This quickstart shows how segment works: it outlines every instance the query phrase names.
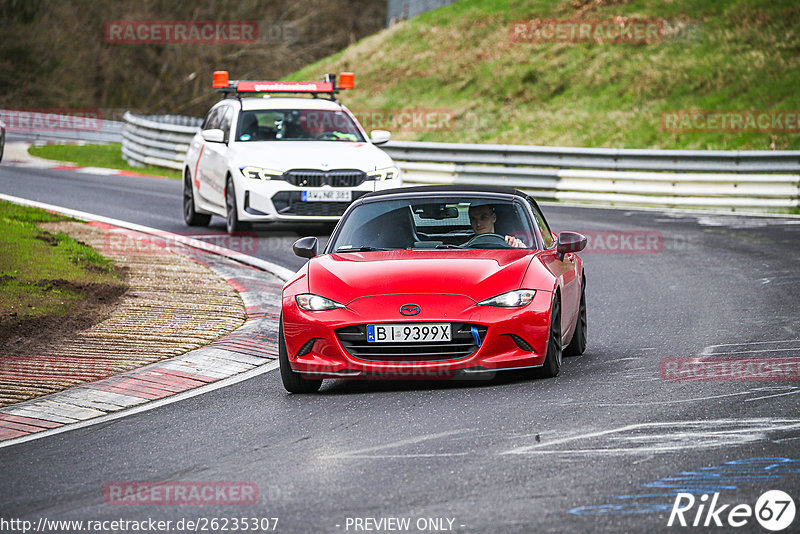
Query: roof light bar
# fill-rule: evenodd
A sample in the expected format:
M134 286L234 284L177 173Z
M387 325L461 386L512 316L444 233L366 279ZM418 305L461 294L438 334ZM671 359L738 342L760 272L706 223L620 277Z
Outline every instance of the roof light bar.
M315 97L319 94L325 94L335 101L335 94L342 90L355 89L354 73L345 72L340 74L340 83L337 87L336 74L327 74L321 82L297 81L255 81L247 80L229 81L228 71L214 71L212 87L221 93L240 95L246 93L304 93L311 94Z

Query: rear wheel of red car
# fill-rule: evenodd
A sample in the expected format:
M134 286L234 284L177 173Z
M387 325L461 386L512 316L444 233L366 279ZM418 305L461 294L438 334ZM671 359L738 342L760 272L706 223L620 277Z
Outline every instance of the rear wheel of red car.
M281 317L279 329L279 354L280 372L283 384L286 390L291 393L312 393L318 391L322 384L322 380L310 380L303 378L300 374L293 371L290 365L284 335L282 318Z
M539 370L539 376L545 378L549 378L557 376L560 370L562 362L561 320L561 314L560 297L557 295L552 306L550 317L551 317L551 323L546 356L543 366Z
M572 339L569 344L564 350L564 356L578 356L584 353L586 346L586 329L587 325L586 314L585 283L584 279L582 287L579 312L576 327Z

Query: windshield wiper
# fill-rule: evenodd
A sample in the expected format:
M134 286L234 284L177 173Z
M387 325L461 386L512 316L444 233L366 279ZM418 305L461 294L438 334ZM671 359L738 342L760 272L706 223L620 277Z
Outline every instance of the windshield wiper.
M437 249L465 249L465 247L459 245L447 244L441 244L434 247Z

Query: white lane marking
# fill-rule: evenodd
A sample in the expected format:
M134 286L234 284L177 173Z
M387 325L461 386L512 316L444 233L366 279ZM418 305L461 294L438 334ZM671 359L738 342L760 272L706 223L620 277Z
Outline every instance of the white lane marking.
M757 341L758 342L745 342L722 344L712 345L705 347L701 353L701 355L711 355L728 354L728 352L716 352L715 349L725 347L735 347L759 345L763 345L787 343L800 343L800 339L791 339L789 340Z
M795 394L800 393L800 389L796 389L795 391L791 391L789 392L771 395L748 399L743 400L746 402L749 402L766 399L783 396L791 395Z
M79 167L75 169L78 172L97 175L105 175L107 176L116 175L120 172L119 170L102 168L94 167Z
M772 440L773 443L781 443L800 439L800 435L795 437L786 438L782 439Z
M667 401L639 402L621 403L591 403L596 406L636 406L657 405L676 404L696 402L722 398L745 395L752 393L752 389L747 391L725 394L714 395L710 396L692 398Z
M800 431L800 419L781 419L761 418L759 419L742 419L700 420L676 422L662 422L635 424L602 431L592 432L515 448L500 454L557 454L561 455L574 454L597 454L601 455L614 454L649 454L742 445L768 439L768 433ZM565 448L561 445L589 440L594 447Z
M726 355L738 354L755 353L778 352L783 352L800 351L800 347L791 347L789 348L765 349L748 350L734 351L728 351L721 353L707 354L701 356L714 356L714 357ZM713 361L715 358L711 358L705 361Z
M463 433L474 432L476 429L459 429L456 430L424 435L376 446L351 451L347 451L320 457L323 459L340 459L363 458L401 458L463 456L468 454L467 452L451 453L385 454L367 454L371 452L406 446Z
M147 411L187 399L235 384L274 370L279 366L278 361L272 361L268 363L246 372L209 384L141 405L132 407L113 413L71 424L0 442L0 448L6 447L58 434L103 423L135 414Z
M30 200L0 193L0 199L19 204L58 212L82 220L99 222L155 236L164 237L176 243L180 243L190 247L214 253L227 258L261 269L274 275L285 282L294 276L295 272L271 262L250 256L244 253L224 248L187 236L164 231L141 225L68 208Z

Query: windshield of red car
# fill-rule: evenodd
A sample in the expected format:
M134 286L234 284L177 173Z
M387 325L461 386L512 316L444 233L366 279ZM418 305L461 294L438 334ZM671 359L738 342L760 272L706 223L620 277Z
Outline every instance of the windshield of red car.
M361 204L352 210L342 222L328 250L335 252L386 250L479 249L536 248L535 234L523 209L519 203L491 198L449 198L441 197L378 201ZM478 216L483 217L483 222L478 222Z

